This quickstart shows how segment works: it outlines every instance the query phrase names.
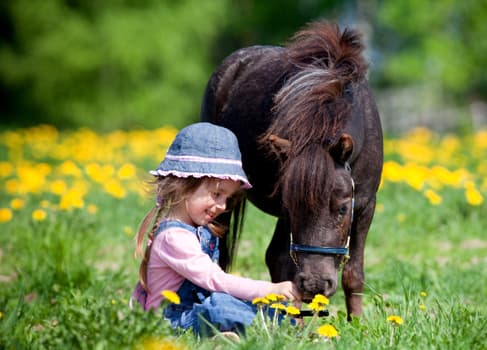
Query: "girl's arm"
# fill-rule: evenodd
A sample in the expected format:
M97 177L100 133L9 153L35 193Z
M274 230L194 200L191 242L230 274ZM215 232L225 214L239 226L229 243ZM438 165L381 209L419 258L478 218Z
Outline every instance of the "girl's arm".
M176 272L193 283L204 289L213 292L223 292L244 300L251 300L257 297L262 297L270 293L274 293L276 289L276 285L270 282L250 279L229 274L224 272L218 264L212 262L209 256L202 251L200 244L194 234L184 229L175 228L162 231L153 243L152 254L157 254L161 260Z

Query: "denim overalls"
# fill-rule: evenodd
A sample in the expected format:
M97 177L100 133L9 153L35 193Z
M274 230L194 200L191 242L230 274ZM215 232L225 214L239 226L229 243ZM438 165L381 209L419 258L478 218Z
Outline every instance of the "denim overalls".
M185 280L177 292L181 300L179 305L171 304L164 309L163 313L164 317L169 320L173 328L177 328L188 329L192 327L194 333L201 336L213 335L215 329L219 331L235 331L240 333L244 333L244 326L251 324L256 314L256 307L249 302L246 302L225 293L215 292L210 292L193 284L189 280ZM200 242L202 250L217 264L219 256L218 241L218 237L212 235L207 227L201 227L196 228L178 221L168 220L161 223L157 231L156 235L169 227L181 227L194 233Z

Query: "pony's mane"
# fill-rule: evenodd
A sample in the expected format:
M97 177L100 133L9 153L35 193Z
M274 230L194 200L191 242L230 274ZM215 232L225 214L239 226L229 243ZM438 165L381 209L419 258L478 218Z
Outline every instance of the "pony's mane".
M265 145L271 134L290 141L290 146L287 152L287 158L307 170L299 172L299 167L293 166L288 160L283 163L279 185L283 191L283 203L291 213L320 207L325 195L330 192L328 179L334 169L330 156L323 156L338 140L340 132L351 114L351 83L364 79L368 66L362 54L364 47L361 34L357 30L345 29L342 33L337 25L324 22L316 22L297 32L286 46L288 59L293 68L287 81L274 97L274 107L272 111L275 115L272 123L260 140Z
M349 83L360 80L365 76L368 66L362 54L364 47L361 34L357 30L345 29L342 33L337 25L324 22L316 22L301 31L297 32L286 46L289 60L295 68L295 72L275 96L273 112L277 115L267 131L267 135L274 134L291 142L293 154L298 154L311 143L320 143L326 147L334 143L337 131L343 126L350 112L350 103L344 93L344 89ZM299 129L299 133L294 132Z

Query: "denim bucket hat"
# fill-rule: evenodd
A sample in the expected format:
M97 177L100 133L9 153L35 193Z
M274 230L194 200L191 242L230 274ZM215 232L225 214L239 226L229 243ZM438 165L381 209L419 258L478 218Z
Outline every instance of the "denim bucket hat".
M172 175L178 177L194 177L199 178L207 176L222 179L228 179L242 182L242 188L247 189L252 187L249 182L245 173L242 167L241 155L237 139L233 132L226 128L205 122L190 125L180 130L168 150L165 157L157 169L149 172L155 176L163 176Z

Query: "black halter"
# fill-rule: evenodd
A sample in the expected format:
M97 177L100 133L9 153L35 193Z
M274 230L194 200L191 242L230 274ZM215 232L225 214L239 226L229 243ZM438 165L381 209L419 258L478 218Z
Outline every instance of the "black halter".
M341 255L342 259L341 264L345 264L349 258L349 245L352 227L354 216L354 210L355 200L354 196L355 188L353 178L351 178L352 188L352 194L351 215L350 226L348 234L346 243L344 247L326 247L305 245L297 244L293 243L293 235L290 231L290 255L297 268L299 268L299 263L298 258L296 253L306 253L324 255ZM345 168L351 175L351 169L349 164L345 162Z

